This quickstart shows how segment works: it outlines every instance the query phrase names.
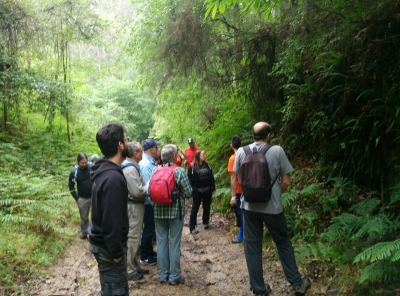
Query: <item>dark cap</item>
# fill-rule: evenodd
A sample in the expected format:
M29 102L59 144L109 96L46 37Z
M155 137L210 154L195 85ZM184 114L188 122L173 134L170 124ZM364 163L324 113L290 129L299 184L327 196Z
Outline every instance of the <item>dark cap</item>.
M193 138L189 138L188 141L188 143L194 143L194 139Z
M161 143L159 142L157 142L152 139L146 139L143 144L143 150L145 151L151 148L158 146L160 146Z

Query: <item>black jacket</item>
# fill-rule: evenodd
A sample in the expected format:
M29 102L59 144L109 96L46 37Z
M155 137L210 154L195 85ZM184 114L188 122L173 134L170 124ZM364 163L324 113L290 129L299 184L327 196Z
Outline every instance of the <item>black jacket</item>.
M204 163L198 167L196 163L193 164L193 166L189 167L188 172L188 176L193 189L195 191L202 193L213 191L215 190L215 180L213 175L211 166L206 162L202 162Z
M91 184L90 176L91 168L89 164L83 171L80 167L76 165L69 175L69 179L68 184L70 192L74 199L77 201L79 197L86 198L91 198L92 182ZM75 190L75 182L77 186L77 193ZM75 170L76 172L76 177L75 174Z
M93 167L92 178L92 223L89 228L90 243L98 246L107 248L113 258L118 258L122 256L128 237L129 223L128 219L127 204L128 192L126 180L121 168L116 164L103 158L96 161L96 163Z

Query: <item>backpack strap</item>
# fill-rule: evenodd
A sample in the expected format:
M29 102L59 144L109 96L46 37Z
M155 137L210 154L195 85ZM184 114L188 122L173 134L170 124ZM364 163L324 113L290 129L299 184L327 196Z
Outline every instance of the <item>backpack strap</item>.
M261 153L265 155L269 149L273 146L275 145L273 145L265 144L259 151L259 153ZM271 185L271 189L272 187L275 183L277 180L279 176L279 174L277 174L276 178L274 180ZM251 154L250 148L248 146L248 150Z
M250 149L249 145L245 146L243 148L244 151L246 156L250 154L251 153L252 153Z
M124 169L128 167L133 167L131 166L135 167L138 172L138 173L140 177L140 171L133 163L129 162L126 163L122 165L121 164L121 169Z
M266 144L260 149L260 153L263 153L265 155L266 153L273 145ZM276 177L273 182L272 181L271 187L271 189L277 180L279 176L279 172Z
M79 167L80 166L76 165L74 167L74 176L72 180L73 183L76 183L78 169Z
M172 168L173 172L174 172L175 180L175 187L178 191L178 197L177 201L178 203L179 219L182 220L182 209L180 197L180 191L178 189L178 185L176 181L176 177L175 168L179 167L175 164L168 163L168 167Z
M258 151L261 153L265 155L266 153L273 145L266 144Z

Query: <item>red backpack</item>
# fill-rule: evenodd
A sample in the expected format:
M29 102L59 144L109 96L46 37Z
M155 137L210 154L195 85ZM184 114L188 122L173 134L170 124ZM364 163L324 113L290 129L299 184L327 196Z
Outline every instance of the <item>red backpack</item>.
M179 195L179 190L177 189L174 169L178 166L175 165L170 165L166 166L161 166L156 169L152 175L150 181L150 196L152 201L157 204L169 204L178 199Z

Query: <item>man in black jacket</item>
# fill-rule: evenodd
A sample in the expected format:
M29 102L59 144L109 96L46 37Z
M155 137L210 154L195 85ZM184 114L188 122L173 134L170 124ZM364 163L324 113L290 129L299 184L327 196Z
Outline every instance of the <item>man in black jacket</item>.
M127 141L124 135L124 128L121 124L111 123L102 127L95 136L100 149L105 157L97 160L93 167L92 180L92 223L89 228L90 245L90 249L97 260L101 285L102 296L123 295L129 295L129 290L127 280L127 244L129 225L127 209L127 204L128 192L126 180L120 167L123 160L127 155Z
M81 229L81 233L80 238L83 239L87 238L89 221L89 214L91 203L91 198L92 184L90 178L91 164L88 160L86 153L79 153L77 157L77 164L74 168L69 175L69 181L68 183L70 192L73 197L77 203L79 209L81 224L80 222ZM75 185L76 183L77 191L75 189Z

